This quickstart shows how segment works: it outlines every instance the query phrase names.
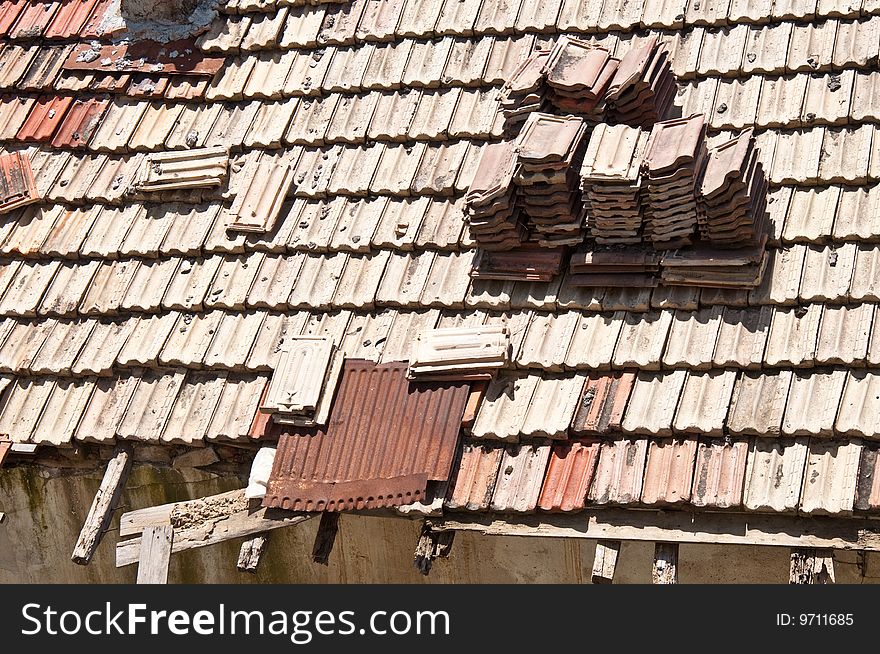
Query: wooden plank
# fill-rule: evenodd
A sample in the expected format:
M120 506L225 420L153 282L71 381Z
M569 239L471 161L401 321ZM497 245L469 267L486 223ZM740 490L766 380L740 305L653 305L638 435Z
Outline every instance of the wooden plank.
M315 538L313 546L312 557L314 562L323 565L328 565L330 553L332 552L338 530L339 512L322 512L320 522Z
M612 584L621 543L620 541L601 540L597 542L592 572L592 583L597 584Z
M167 582L174 531L171 526L152 526L144 529L141 540L142 546L139 552L137 584L166 584Z
M427 576L432 568L433 560L438 557L448 557L451 551L455 533L454 531L437 531L433 529L431 523L425 520L415 549L413 562L417 570L423 575Z
M86 565L90 562L104 534L109 527L113 512L117 505L132 465L131 450L129 444L119 444L116 449L113 457L108 463L101 483L96 493L74 549L71 558L77 564Z
M452 514L444 520L431 520L435 531L475 531L492 535L556 537L636 541L804 547L851 550L880 551L880 520L869 518L845 518L818 516L773 515L671 511L612 509L590 509L570 515L550 514L518 517L516 524L484 515Z
M262 555L268 543L269 533L258 535L245 541L241 546L237 563L237 569L242 572L256 573Z
M656 543L655 548L654 559L652 571L652 584L678 584L678 543Z
M145 527L150 526L170 525L172 512L176 510L182 511L192 507L199 503L210 500L216 504L221 504L227 501L234 502L239 498L243 498L244 492L241 488L228 492L222 493L206 498L199 498L139 509L124 513L120 519L120 536L140 535Z
M792 548L790 562L790 584L806 585L817 584L834 584L835 580L832 551L827 549L805 548Z
M242 489L234 492L238 495L230 498L228 493L197 500L180 503L171 511L170 521L175 531L172 553L208 546L232 539L246 537L279 528L291 526L309 519L314 514L297 514L282 510L261 508L250 509ZM117 543L116 556L116 566L120 567L137 562L140 555L141 538L134 538Z

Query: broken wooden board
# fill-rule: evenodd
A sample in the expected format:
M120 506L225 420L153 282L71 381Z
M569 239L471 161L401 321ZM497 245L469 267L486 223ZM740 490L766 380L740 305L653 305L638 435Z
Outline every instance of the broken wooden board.
M809 547L850 550L880 551L880 521L868 518L847 518L816 516L768 515L733 513L718 513L614 509L592 509L569 515L537 515L517 517L517 523L511 523L485 515L450 515L445 520L431 520L433 531L475 531L491 535L557 537L662 542Z
M244 489L215 496L173 504L169 510L167 505L137 512L139 516L128 515L127 525L146 520L168 520L175 531L172 553L203 547L233 539L245 537L279 528L295 525L310 518L313 514L299 514L281 510L264 508L250 509L248 500L244 496ZM141 546L141 537L117 542L116 565L120 567L136 563L139 557Z
M256 573L259 563L268 543L269 533L258 535L243 542L241 546L237 563L237 569L242 572Z
M834 569L832 552L826 549L804 548L794 548L791 552L790 576L789 583L798 585L829 584L835 583Z
M678 551L679 547L677 543L656 543L652 571L652 584L678 584Z
M597 542L592 571L592 583L597 584L612 584L620 548L622 542L618 541L601 540Z
M160 526L158 527L148 527L144 529L141 539L142 543L139 554L137 584L166 584L167 582L174 531L171 526Z
M113 512L117 505L132 465L131 447L127 444L119 444L116 449L113 458L109 461L99 488L96 493L74 549L71 558L77 564L86 565L90 562L98 546L103 535L109 527Z

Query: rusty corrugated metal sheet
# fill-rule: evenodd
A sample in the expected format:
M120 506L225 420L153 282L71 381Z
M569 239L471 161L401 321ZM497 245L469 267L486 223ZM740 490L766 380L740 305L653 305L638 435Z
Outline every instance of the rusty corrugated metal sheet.
M29 159L25 154L17 152L8 154L0 155L0 215L39 200Z
M549 511L575 511L583 508L597 466L601 444L600 439L587 439L555 445L552 451L538 502L539 509Z
M160 43L153 41L140 41L128 45L122 44L97 46L87 43L78 45L70 55L64 65L66 70L85 70L107 72L154 72L160 69L163 75L174 75L178 74L211 76L215 74L223 64L225 58L206 56L199 51L192 40L182 40L166 43Z
M279 435L278 449L263 506L310 511L334 511L396 506L422 500L429 480L445 481L449 476L470 386L464 383L410 383L406 377L407 363L376 364L361 360L347 360L327 428L289 431L273 423L268 435Z
M635 379L634 371L610 374L593 373L588 378L571 427L572 434L604 434L620 428L624 410Z
M61 148L68 147L85 147L100 122L109 102L108 98L95 97L86 99L77 99L68 111L55 133L52 142L52 146Z

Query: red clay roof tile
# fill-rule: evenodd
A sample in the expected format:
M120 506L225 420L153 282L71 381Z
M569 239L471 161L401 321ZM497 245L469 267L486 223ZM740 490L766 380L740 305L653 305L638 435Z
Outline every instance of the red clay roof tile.
M85 147L98 125L110 99L96 97L87 99L77 99L70 108L55 133L52 143L53 147L67 148Z
M6 36L17 19L19 15L26 5L26 0L9 0L0 4L0 36Z
M49 141L73 100L73 97L45 96L37 100L27 119L17 133L16 139L23 141L35 141L40 142Z
M598 438L555 445L552 451L538 504L539 509L550 511L572 511L582 509L593 478L598 461L601 443Z
M15 24L9 32L10 38L35 38L41 36L62 3L58 1L48 2L41 0L31 0L19 15Z
M99 0L65 0L47 27L44 34L45 38L69 38L77 36L89 18Z

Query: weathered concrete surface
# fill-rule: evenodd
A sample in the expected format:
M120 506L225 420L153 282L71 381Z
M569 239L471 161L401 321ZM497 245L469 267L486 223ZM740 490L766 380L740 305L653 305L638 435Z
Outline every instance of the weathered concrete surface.
M468 533L457 534L450 559L437 559L428 578L420 576L412 566L412 554L419 535L419 521L344 515L328 567L313 563L310 557L318 520L275 531L256 574L241 573L235 568L242 539L172 556L169 583L319 583L330 582L353 583L492 583L589 583L596 542L548 538L497 537ZM64 583L135 582L136 566L117 569L113 561L120 513L128 510L219 493L244 486L244 481L234 477L221 477L194 469L175 470L138 464L132 472L111 529L102 542L90 566L75 565L69 557L101 476L101 470L75 475L51 475L44 469L27 466L0 469L0 511L9 514L6 523L0 527L0 583L25 582ZM681 544L679 562L680 583L788 583L789 551L785 548L716 547ZM622 543L615 583L649 583L653 551L652 543ZM880 562L874 554L867 557L865 575L860 572L857 553L835 553L835 570L838 583L880 582Z

